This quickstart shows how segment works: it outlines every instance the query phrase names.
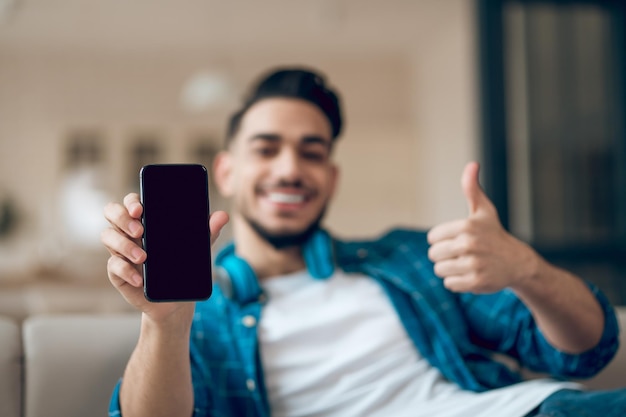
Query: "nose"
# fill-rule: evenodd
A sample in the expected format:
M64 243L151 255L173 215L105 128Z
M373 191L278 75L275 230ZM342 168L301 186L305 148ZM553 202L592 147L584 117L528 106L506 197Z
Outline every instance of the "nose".
M274 169L274 173L279 180L291 183L299 181L301 179L302 171L298 153L295 149L285 148L281 152L278 158L275 159Z

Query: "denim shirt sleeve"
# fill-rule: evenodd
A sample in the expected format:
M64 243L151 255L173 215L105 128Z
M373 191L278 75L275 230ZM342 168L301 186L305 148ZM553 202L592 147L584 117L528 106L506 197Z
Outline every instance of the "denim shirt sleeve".
M121 385L121 378L115 386L110 400L108 414L109 417L121 417L121 409L119 399L119 392Z
M530 311L511 290L507 290L494 294L485 295L463 294L459 296L464 309L466 310L472 338L479 344L490 349L507 354L517 359L522 366L534 371L547 373L556 378L564 379L592 377L608 364L615 354L619 346L619 328L614 310L602 292L594 285L587 282L588 287L601 305L605 318L604 330L599 343L589 350L580 354L570 354L554 348L546 339L537 325Z

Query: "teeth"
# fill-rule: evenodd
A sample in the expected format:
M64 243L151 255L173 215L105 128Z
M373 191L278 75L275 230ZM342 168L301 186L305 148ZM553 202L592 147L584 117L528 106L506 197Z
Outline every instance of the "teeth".
M269 193L268 196L271 201L277 203L295 204L304 202L304 196L297 194L273 193Z

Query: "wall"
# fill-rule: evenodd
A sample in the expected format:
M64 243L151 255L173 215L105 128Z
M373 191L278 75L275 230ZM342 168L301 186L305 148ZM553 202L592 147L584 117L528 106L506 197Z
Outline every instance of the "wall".
M369 237L397 224L424 227L465 215L466 210L459 183L463 164L476 156L476 64L474 19L471 1L425 2L430 20L426 36L417 36L401 48L350 50L277 48L273 50L246 50L221 54L191 49L161 53L158 49L141 51L110 51L75 48L71 50L0 48L0 188L14 195L24 212L25 227L19 238L0 244L0 279L33 270L33 256L39 256L39 266L70 261L77 246L67 241L58 210L58 192L63 175L63 151L68 133L74 129L97 128L107 140L104 187L112 198L119 199L128 191L128 146L138 132L156 132L166 140L169 159L184 160L184 151L196 133L210 134L219 145L226 115L234 108L234 98L215 108L198 114L185 113L178 104L181 87L189 75L204 67L226 72L235 86L234 97L239 97L244 86L259 72L278 63L304 63L323 69L343 94L347 113L347 128L336 155L342 171L339 193L327 219L328 226L340 236ZM213 207L227 207L220 200ZM102 247L93 250L103 256Z

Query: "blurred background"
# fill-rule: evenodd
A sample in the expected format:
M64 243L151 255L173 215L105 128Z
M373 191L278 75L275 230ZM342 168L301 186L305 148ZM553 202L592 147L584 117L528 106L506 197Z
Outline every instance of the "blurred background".
M236 108L247 86L261 73L277 65L308 65L323 71L342 95L347 125L335 155L342 169L340 189L326 220L327 226L340 237L370 237L398 225L425 228L466 215L467 209L459 184L464 163L476 159L482 163L481 181L497 206L504 225L548 258L599 284L613 302L626 305L626 75L625 6L623 1L404 0L336 0L251 2L240 0L0 0L0 313L20 318L43 312L118 311L129 309L106 280L106 252L99 242L103 205L138 189L138 168L150 162L195 162L210 165L214 154L221 148L226 119ZM228 209L228 204L212 191L212 209Z

